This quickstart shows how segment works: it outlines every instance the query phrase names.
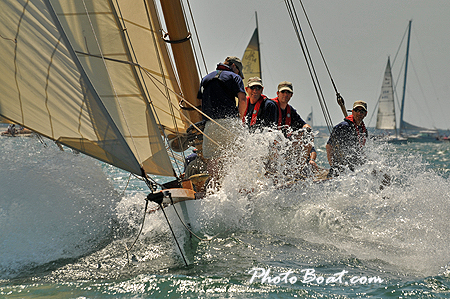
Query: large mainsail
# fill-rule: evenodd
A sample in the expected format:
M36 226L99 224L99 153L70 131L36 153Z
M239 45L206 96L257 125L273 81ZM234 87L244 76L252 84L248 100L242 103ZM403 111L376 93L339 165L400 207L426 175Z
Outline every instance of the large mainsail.
M183 131L187 124L177 110L180 92L165 44L160 37L160 27L153 1L63 0L38 0L28 1L8 0L3 2L0 14L0 44L2 71L0 75L0 116L25 126L45 136L106 162L139 175L144 171L149 174L172 176L174 172L161 135L162 129L170 131Z
M390 61L389 57L388 59L383 80L380 97L378 103L378 108L376 128L378 129L391 130L395 130L396 128L395 106L394 99L394 95L392 75Z

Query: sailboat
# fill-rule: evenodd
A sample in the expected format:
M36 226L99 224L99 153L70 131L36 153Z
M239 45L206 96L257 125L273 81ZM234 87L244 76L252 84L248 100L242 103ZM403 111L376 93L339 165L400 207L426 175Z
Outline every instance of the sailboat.
M191 131L201 131L196 125L201 119L197 94L200 79L182 7L179 0L161 1L159 8L154 1L106 0L32 0L24 2L13 0L2 1L0 16L0 61L3 69L0 75L0 117L31 130L57 143L124 170L143 179L151 191L146 200L160 204L180 204L184 221L189 224L189 206L195 206L198 193L191 185L197 182L182 179L178 167L176 151L182 152L193 142L197 142L196 134ZM173 178L170 182L163 184L157 182L153 176ZM162 19L166 22L167 34L163 34ZM159 17L159 10L163 13L164 18ZM255 32L256 44L258 35L257 28Z
M397 129L396 122L396 118L394 98L394 89L391 69L390 58L388 60L386 67L380 96L378 102L378 107L376 128L382 130L388 130L388 132L395 131L395 135L383 136L392 141L409 141L436 140L435 136L439 134L437 130L432 130L416 126L404 121L404 113L407 76L409 53L411 26L412 22L410 19L408 26L408 32L405 63L403 89L400 113L399 129ZM411 132L418 132L418 134L411 134Z
M384 130L388 132L388 135L383 135L383 137L389 141L406 141L407 139L399 135L396 125L396 116L395 111L394 92L392 74L391 67L390 58L388 58L383 80L380 96L378 102L378 106L376 128L380 130ZM395 131L395 135L391 135L391 131Z
M154 1L71 1L67 0L21 1L9 0L2 2L0 31L1 35L0 44L2 71L0 75L0 116L54 141L59 145L65 146L127 171L145 180L151 192L148 199L160 203L175 203L195 199L196 193L191 186L182 181L173 150L167 146L167 136L171 135L173 139L186 136L188 127L201 120L201 114L195 109L180 109L180 101L187 108L200 106L197 97L199 77L185 22L167 22L166 26L170 34L161 38L162 28ZM181 3L177 1L160 1L165 20L184 19ZM155 175L173 178L170 184L158 184L151 178Z

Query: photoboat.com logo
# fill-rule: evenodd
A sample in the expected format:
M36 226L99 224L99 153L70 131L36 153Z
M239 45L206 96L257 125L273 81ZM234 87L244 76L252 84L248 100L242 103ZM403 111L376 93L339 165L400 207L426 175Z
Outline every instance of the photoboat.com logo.
M345 270L334 274L318 275L314 269L304 269L299 272L303 273L297 277L292 270L278 274L271 274L271 269L257 268L252 268L249 272L252 276L249 283L257 282L271 284L294 284L298 282L306 284L316 284L320 285L333 284L340 284L347 285L364 284L383 283L383 279L377 276L369 277L365 276L347 275L349 272Z

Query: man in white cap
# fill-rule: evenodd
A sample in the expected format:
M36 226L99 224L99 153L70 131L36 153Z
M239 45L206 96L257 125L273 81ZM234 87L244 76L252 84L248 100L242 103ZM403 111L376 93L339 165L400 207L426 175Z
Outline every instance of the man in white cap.
M368 133L363 120L367 114L367 103L363 101L357 101L353 103L352 114L347 117L340 123L334 127L326 146L328 160L331 167L329 176L336 176L347 167L351 170L354 170L355 166L365 164L365 157L363 153L364 146L368 137Z

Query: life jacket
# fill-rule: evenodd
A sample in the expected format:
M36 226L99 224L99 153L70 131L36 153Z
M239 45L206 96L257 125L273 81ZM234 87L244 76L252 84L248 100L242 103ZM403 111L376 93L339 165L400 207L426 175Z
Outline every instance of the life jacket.
M360 127L362 127L362 132L360 132L359 127L355 122L354 119L353 115L350 115L345 118L345 120L346 120L351 123L352 123L354 127L357 134L357 138L360 145L360 146L364 146L366 142L366 138L368 137L368 133L365 126L364 122L362 122ZM359 135L362 134L362 136Z
M286 117L284 125L282 122L282 113L280 104L278 100L278 97L277 97L273 99L272 100L277 103L278 109L278 119L277 126L278 124L278 129L280 129L285 126L291 127L291 106L288 104L286 108L287 109L286 113Z
M251 115L251 118L249 126L252 126L257 123L256 122L258 118L261 114L263 109L259 109L261 108L261 104L262 106L268 98L264 95L261 95L257 102L255 104L253 111ZM242 118L243 123L247 122L246 121L246 118L248 111L250 103L250 98L251 97L247 96L247 104L245 112Z

